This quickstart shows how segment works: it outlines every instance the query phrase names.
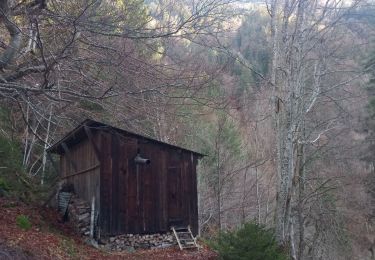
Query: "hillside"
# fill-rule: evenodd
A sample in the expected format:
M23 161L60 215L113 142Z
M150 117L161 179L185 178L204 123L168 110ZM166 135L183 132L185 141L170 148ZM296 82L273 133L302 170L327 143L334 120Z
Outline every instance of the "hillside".
M1 201L0 214L0 257L45 259L104 258L145 259L211 259L215 254L208 250L197 252L180 252L176 249L117 253L94 249L72 233L73 229L57 221L56 212L29 205L42 205L52 193L71 192L82 201L79 212L81 219L69 214L82 234L122 234L100 242L117 249L158 248L173 240L171 234L158 235L172 226L190 226L194 235L198 233L223 260L249 259L276 260L275 254L282 259L305 260L375 260L375 1L303 0L162 0L119 0L113 1L63 0L0 0L0 197ZM185 152L185 148L203 154L202 158ZM143 237L131 235L143 232Z
M197 251L185 251L181 252L178 248L143 250L138 250L132 253L126 252L105 252L94 248L86 244L80 237L76 236L71 228L68 224L59 223L57 213L52 209L44 209L27 205L19 201L4 198L0 198L0 259L172 259L176 260L181 259L216 259L216 254L208 249L204 248ZM30 229L26 230L19 227L16 220L19 215L28 216L32 225Z

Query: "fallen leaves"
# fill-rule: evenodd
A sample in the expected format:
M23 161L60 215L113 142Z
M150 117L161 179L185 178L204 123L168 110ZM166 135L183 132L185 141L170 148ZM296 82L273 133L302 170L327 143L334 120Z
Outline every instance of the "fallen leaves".
M207 247L198 250L186 251L188 250L181 251L176 247L164 249L137 250L133 253L125 252L105 252L94 248L85 244L80 237L76 235L68 224L60 222L56 211L52 209L43 209L28 205L18 201L2 198L0 198L0 259L1 254L5 256L9 255L13 258L18 259L111 259L160 260L158 259L183 260L191 259L198 260L212 260L217 259L217 255ZM30 230L24 230L18 227L16 223L16 217L22 214L28 216L31 222L32 226Z

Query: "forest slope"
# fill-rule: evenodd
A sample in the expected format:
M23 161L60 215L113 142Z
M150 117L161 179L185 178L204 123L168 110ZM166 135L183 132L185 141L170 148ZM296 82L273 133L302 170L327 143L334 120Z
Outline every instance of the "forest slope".
M76 236L72 230L67 224L59 223L57 213L52 209L45 209L29 206L19 201L4 198L0 198L0 229L0 259L151 259L172 259L176 260L183 259L216 259L215 253L206 248L195 251L181 251L176 247L166 249L138 250L132 253L126 252L105 252L94 248L84 243L81 238ZM32 225L30 229L26 230L19 227L16 220L19 215L28 216Z

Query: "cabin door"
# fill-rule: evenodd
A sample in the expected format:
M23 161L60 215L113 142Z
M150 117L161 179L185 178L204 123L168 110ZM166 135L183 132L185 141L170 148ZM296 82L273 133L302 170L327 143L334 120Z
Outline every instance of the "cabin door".
M183 224L182 205L182 195L181 170L179 167L168 167L167 182L167 190L168 212L168 222L169 226L177 226Z

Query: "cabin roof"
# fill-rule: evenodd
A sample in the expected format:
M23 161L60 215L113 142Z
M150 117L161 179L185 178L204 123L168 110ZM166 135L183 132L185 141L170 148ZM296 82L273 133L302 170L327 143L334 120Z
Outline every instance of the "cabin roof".
M52 153L63 154L64 150L62 146L64 142L68 147L70 147L79 143L87 137L84 127L86 126L91 129L104 130L112 130L123 135L131 136L140 139L154 143L171 148L178 149L190 152L200 157L206 156L205 155L188 149L167 143L145 136L126 130L109 125L101 122L95 121L91 119L87 119L82 122L75 128L69 132L61 139L47 149L48 152Z

